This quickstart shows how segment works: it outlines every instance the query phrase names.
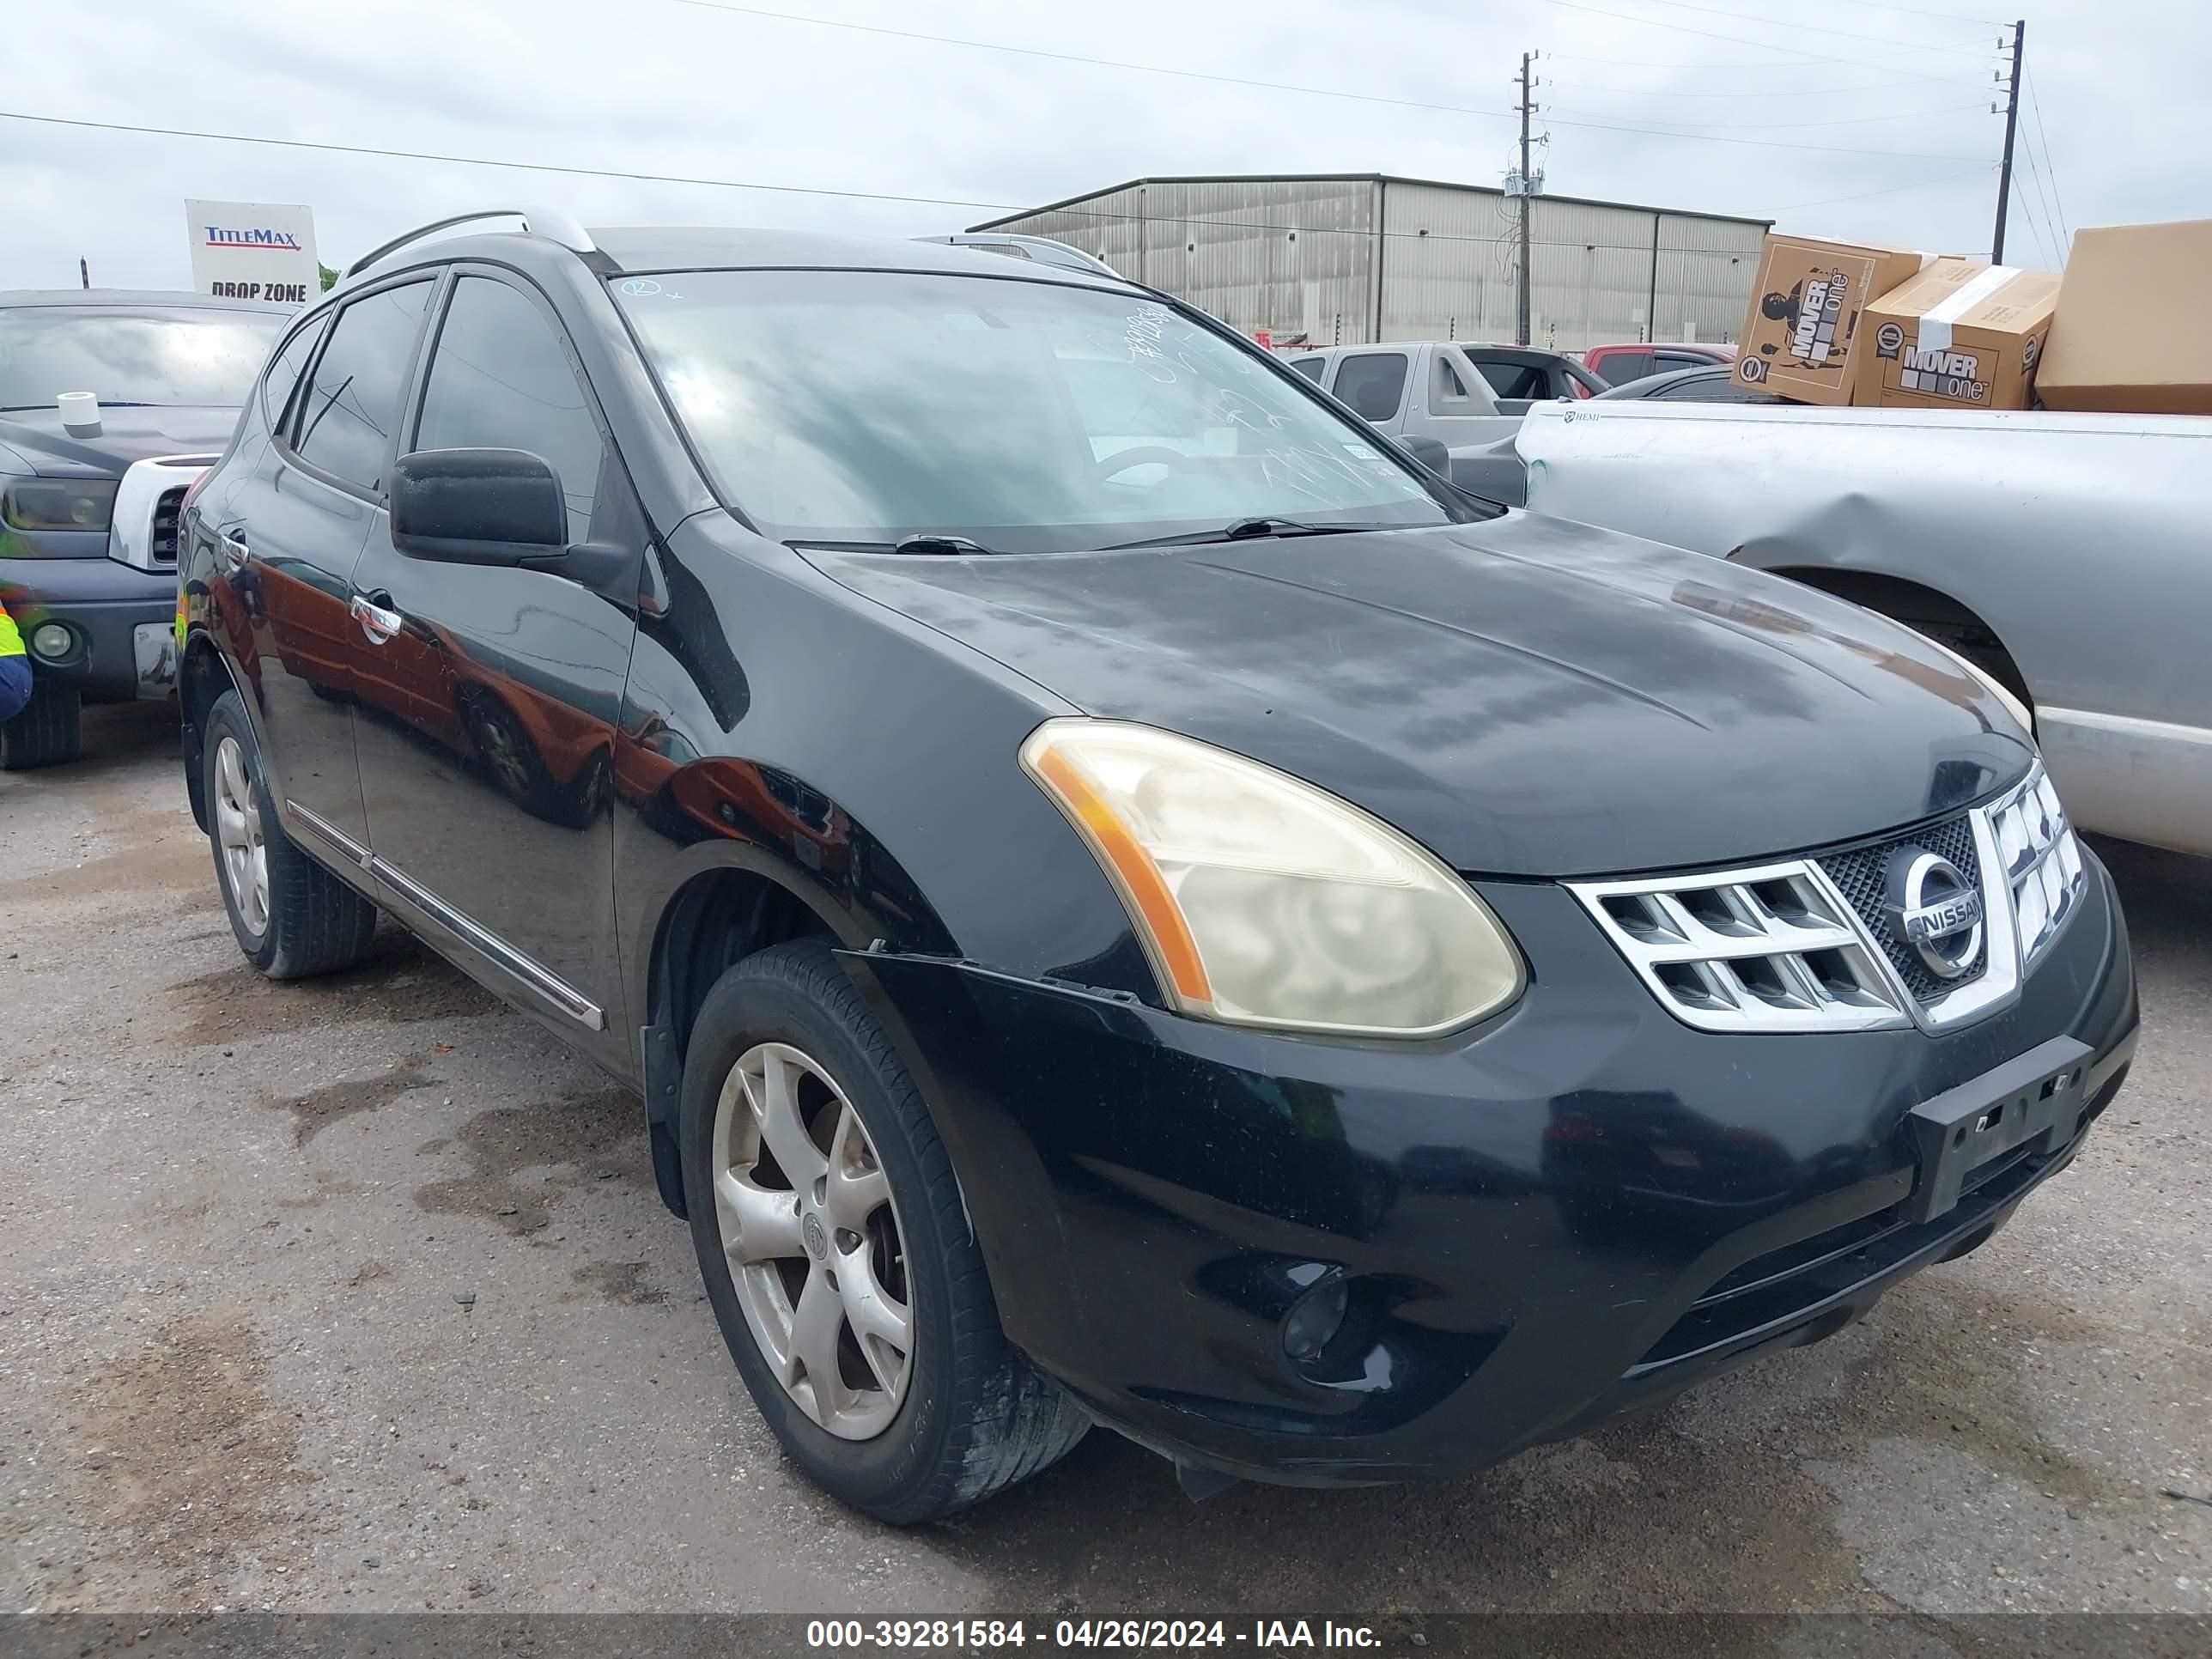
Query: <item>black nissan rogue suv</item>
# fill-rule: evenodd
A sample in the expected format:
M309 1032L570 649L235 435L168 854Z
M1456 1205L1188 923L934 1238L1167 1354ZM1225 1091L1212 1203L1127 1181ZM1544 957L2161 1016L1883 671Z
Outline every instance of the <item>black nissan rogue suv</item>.
M936 1516L1044 1468L1099 1421L1173 1458L1194 1493L1232 1478L1343 1485L1462 1473L1656 1402L1756 1354L1828 1336L1907 1273L1976 1249L2070 1158L2123 1081L2138 1023L2124 923L2105 872L2071 831L2024 723L1977 670L1886 619L1775 577L1462 495L1303 379L1190 307L1105 274L939 245L702 229L586 231L537 215L520 231L404 237L365 261L283 339L234 443L185 506L186 776L241 949L273 978L356 962L381 908L639 1092L662 1197L690 1226L714 1312L759 1410L815 1480L888 1520Z

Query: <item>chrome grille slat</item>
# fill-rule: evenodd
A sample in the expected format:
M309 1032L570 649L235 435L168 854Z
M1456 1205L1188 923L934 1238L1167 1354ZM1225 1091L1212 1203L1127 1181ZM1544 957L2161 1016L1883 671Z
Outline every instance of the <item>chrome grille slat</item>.
M1930 1030L1954 1026L2004 1005L2079 903L2087 867L2056 792L2039 763L2024 781L1995 801L1912 833L1854 848L1735 869L1567 884L1662 1005L1674 1017L1699 1030L1741 1032L1850 1031L1917 1024ZM1881 872L1898 847L1936 852L1984 896L1983 946L1959 977L1943 981L1929 971L1886 915Z
M1850 1030L1910 1024L1903 994L1878 964L1847 903L1812 862L1800 860L1753 868L1628 881L1567 884L1656 997L1677 1018L1698 1029L1739 1031ZM1786 890L1794 914L1784 915L1761 894L1761 889ZM1840 987L1814 967L1813 957L1829 957L1842 969ZM1725 932L1696 913L1717 905L1730 924Z
M2016 921L2023 968L2032 964L2055 938L2079 898L2084 867L2079 846L2049 778L2039 771L1986 811L2004 865L2004 879Z

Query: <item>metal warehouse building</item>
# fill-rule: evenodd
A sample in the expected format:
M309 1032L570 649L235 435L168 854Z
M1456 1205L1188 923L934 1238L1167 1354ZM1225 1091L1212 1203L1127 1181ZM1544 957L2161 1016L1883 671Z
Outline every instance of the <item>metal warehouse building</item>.
M1371 174L1143 179L971 228L1052 237L1097 254L1125 276L1182 297L1240 330L1320 344L1432 338L1511 341L1515 331L1517 202L1501 190ZM1564 349L1638 339L1732 341L1741 325L1768 222L1540 194L1531 220L1532 342Z

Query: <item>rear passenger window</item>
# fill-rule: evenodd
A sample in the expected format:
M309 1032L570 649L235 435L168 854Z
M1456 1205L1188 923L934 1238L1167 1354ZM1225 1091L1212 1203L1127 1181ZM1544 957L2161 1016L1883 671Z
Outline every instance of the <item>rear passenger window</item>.
M1289 366L1297 372L1317 384L1322 380L1326 360L1319 356L1308 356L1291 360Z
M1479 371L1491 386L1496 397L1501 399L1520 399L1540 400L1547 396L1547 380L1541 368L1506 362L1489 360L1477 363Z
M301 459L325 472L373 493L380 490L419 324L432 285L427 281L383 290L348 304L338 313L327 346L316 365L301 415L296 449Z
M502 282L472 276L459 280L438 334L413 447L420 450L482 447L523 450L547 461L558 476L568 507L571 541L587 540L604 455L600 432L555 327L526 295Z
M1649 351L1607 353L1601 360L1599 374L1609 385L1617 386L1651 375L1655 371L1654 355Z
M328 323L328 313L298 329L281 347L264 373L262 392L264 413L271 429L278 428L304 368Z
M1345 357L1340 367L1335 386L1336 395L1364 418L1372 421L1388 420L1397 414L1401 401L1407 372L1407 359L1400 353L1374 353Z

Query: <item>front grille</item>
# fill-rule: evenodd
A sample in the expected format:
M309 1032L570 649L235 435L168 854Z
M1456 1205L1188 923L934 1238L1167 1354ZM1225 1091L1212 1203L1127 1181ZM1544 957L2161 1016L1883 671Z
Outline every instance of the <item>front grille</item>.
M173 568L179 558L179 523L185 488L181 486L163 491L156 499L152 516L149 550L152 564Z
M1623 883L1574 884L1572 888L1665 1006L1687 1024L1716 1030L1862 1030L1905 1024L1908 1018L1891 978L1879 965L1846 906L1801 861L1746 870Z
M1703 1030L1743 1032L1850 1031L1917 1024L1933 1030L1978 1018L2004 1004L2079 902L2086 876L2084 857L2041 764L1999 799L1913 833L1836 852L1744 868L1567 884L1662 1005L1684 1023ZM1962 975L1946 981L1932 972L1887 915L1887 864L1899 848L1919 848L1948 860L1983 901L1982 942Z
M1917 952L1891 926L1885 914L1887 872L1891 856L1900 847L1912 847L1933 853L1954 865L1973 890L1983 891L1972 819L1962 812L1945 823L1881 842L1821 857L1820 865L1899 974L1911 996L1923 1004L1979 977L1988 963L1987 928L1983 945L1963 974L1947 981L1932 973Z
M2081 888L2082 860L2080 849L2051 783L2041 770L1990 811L1990 826L2017 921L2022 964L2031 964L2051 940L2078 898Z

